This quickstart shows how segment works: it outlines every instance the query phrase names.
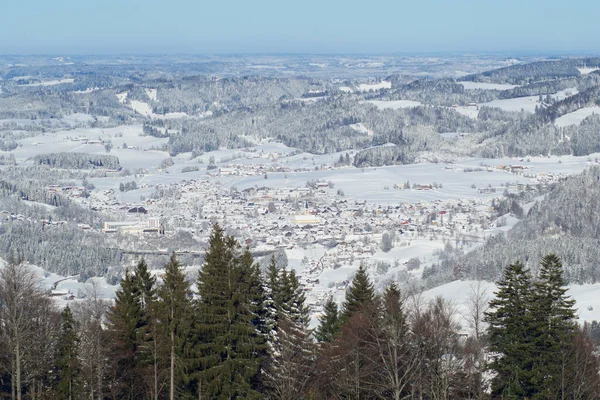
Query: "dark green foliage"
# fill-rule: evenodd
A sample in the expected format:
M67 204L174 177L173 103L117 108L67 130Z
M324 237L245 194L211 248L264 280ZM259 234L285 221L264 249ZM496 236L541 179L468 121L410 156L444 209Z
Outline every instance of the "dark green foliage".
M159 326L159 333L166 345L162 348L161 358L168 360L168 369L172 378L169 383L169 388L176 396L180 396L187 391L185 386L189 381L189 367L190 363L188 349L192 319L192 307L190 286L182 267L173 254L166 266L162 284L157 291L158 298L156 307Z
M535 354L533 367L535 372L534 381L541 389L542 396L546 398L556 396L567 396L568 382L572 381L573 357L573 348L576 330L574 305L575 301L568 298L563 277L562 263L556 255L550 254L542 259L537 281L535 281L531 309L534 324L533 326L535 334L533 341L535 348Z
M320 342L331 342L338 336L340 329L340 323L337 303L330 297L324 306L324 312L319 318L319 325L315 333L315 338Z
M260 398L259 393L255 389L260 370L261 356L265 347L263 334L254 325L258 319L256 308L260 304L257 283L258 276L251 257L247 251L240 255L239 246L234 238L225 236L221 226L215 225L211 235L204 265L199 274L197 285L199 296L197 310L199 319L196 329L196 334L199 340L197 348L200 365L200 384L202 395L212 399L248 398Z
M344 322L349 320L354 314L364 309L376 306L377 300L374 287L366 271L365 267L361 264L346 293L346 299L343 306L342 319Z
M491 311L486 314L486 321L490 324L489 329L490 350L497 354L490 367L497 373L492 385L492 393L504 396L551 398L567 396L575 373L573 348L576 332L574 302L567 297L561 262L555 254L549 254L543 258L537 280L533 283L528 270L520 263L511 264L506 270L503 278L498 284L497 298L490 302Z
M492 395L515 397L531 396L535 391L531 375L534 347L532 334L531 295L531 275L521 262L512 263L505 271L503 278L497 283L498 289L495 299L490 302L490 312L486 314L486 322L490 324L488 330L490 345L490 351L497 354L490 366L497 374L492 383Z
M78 358L78 348L79 340L75 323L72 313L68 305L61 314L61 325L57 342L57 351L55 365L56 387L56 394L58 398L71 400L78 398L80 382L79 383L80 366Z
M110 348L113 352L112 357L115 364L118 388L116 390L120 397L129 399L135 397L135 392L140 390L137 386L138 380L136 374L136 357L138 341L138 330L142 324L143 316L139 299L140 294L134 278L127 270L126 274L121 283L121 288L116 293L115 305L109 310L108 317L111 335L115 344Z

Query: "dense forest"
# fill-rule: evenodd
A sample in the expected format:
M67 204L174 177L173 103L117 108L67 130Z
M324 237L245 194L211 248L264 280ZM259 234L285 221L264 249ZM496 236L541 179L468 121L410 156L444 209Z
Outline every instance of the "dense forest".
M378 293L362 266L349 284L341 309L331 298L326 303L316 329L310 329L304 290L293 270L278 266L274 257L265 270L217 225L213 228L205 263L196 278L188 276L173 254L159 281L152 275L143 259L122 280L114 304L99 299L93 286L82 300L74 301L61 310L36 286L33 274L16 258L0 271L0 341L2 348L0 390L4 398L125 399L456 399L535 398L592 399L600 397L599 359L595 351L599 324L577 326L574 315L574 302L565 295L561 260L551 254L544 257L535 276L519 262L507 265L499 281L496 298L487 305L484 293L474 289L470 298L467 328L456 317L452 305L441 297L425 303L417 293L402 293L394 282Z
M2 148L14 149L22 132L43 132L80 126L103 127L143 123L145 134L170 138L166 148L172 155L187 152L200 153L221 147L238 148L249 146L258 139L271 139L313 154L331 153L353 149L362 150L389 143L396 145L393 156L374 157L366 163L363 156L353 163L358 166L408 163L431 158L431 152L442 158L465 155L488 157L563 154L585 155L598 151L598 144L590 133L598 129L599 121L591 116L582 125L556 126L554 122L563 115L599 103L600 71L594 71L599 62L597 58L577 59L568 58L515 65L464 77L460 81L520 85L514 88L498 89L466 89L456 78L410 78L394 75L387 78L392 84L391 88L345 92L340 90L340 80L304 77L260 76L215 77L205 74L202 65L193 75L191 66L172 65L170 74L153 69L152 65L124 65L114 69L113 76L106 67L92 66L41 68L12 68L0 71L4 78L0 95L0 117L7 140L0 143ZM536 112L505 111L487 106L490 101L521 98L525 96L540 96ZM421 103L411 107L395 109L379 109L369 101L409 100ZM36 76L58 79L62 70L73 82L48 86L36 86L42 79ZM476 118L466 116L453 109L455 105L464 106L477 104ZM431 137L430 132L440 134L450 132L469 133L454 141ZM154 115L148 116L135 111L134 103L147 105ZM87 122L65 122L78 114L92 116ZM21 73L31 77L27 82L11 80ZM564 99L555 97L560 91L570 92ZM354 81L344 81L343 85L359 87ZM162 118L171 113L178 113L178 118ZM584 67L592 72L582 73L577 69ZM459 155L451 149L461 149Z
M423 275L432 283L460 279L477 279L496 280L511 260L519 260L535 272L542 258L551 251L558 254L565 263L565 277L569 282L579 284L599 282L600 278L598 274L597 261L600 257L600 223L597 211L600 192L600 168L594 165L579 175L573 176L557 184L540 200L533 201L525 217L506 234L500 234L491 237L481 246L464 255L450 244L440 257L441 261L427 268Z

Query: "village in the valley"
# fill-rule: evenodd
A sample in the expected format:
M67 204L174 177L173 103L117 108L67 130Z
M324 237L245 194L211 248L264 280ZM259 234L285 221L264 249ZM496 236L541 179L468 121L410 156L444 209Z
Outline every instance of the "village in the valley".
M107 236L135 239L139 245L145 238L168 237L183 232L205 245L195 248L183 243L178 248L142 249L122 249L132 264L141 257L174 253L201 260L213 223L219 223L255 255L264 258L276 253L285 254L290 266L296 269L309 294L311 303L318 307L332 294L343 293L348 282L348 274L362 263L382 282L400 272L408 276L420 273L427 261L432 261L431 250L442 249L448 243L458 248L468 248L483 242L489 235L514 225L516 218L500 216L494 206L506 195L539 190L547 184L561 179L565 175L537 171L524 164L466 167L449 164L435 166L442 174L438 181L400 182L381 188L392 196L391 202L348 194L332 180L312 178L302 182L297 178L285 186L287 175L314 177L307 166L293 169L281 163L284 154L257 155L250 153L252 162L222 162L203 171L194 170L194 178L173 179L169 182L156 180L140 184L138 191L151 194L134 201L116 188L87 190L82 186L54 185L47 189L70 198L85 207L111 217L105 220L101 228L79 223L79 229L96 230ZM444 174L467 174L474 173L495 174L498 185L471 185L469 195L460 196L443 194ZM317 168L323 172L343 174L347 168L323 164ZM235 182L243 182L244 178L256 179L259 184L236 186ZM48 220L41 223L52 225L62 221ZM282 179L273 181L270 176L283 175ZM3 213L1 218L21 218ZM158 170L156 174L170 174L166 170Z

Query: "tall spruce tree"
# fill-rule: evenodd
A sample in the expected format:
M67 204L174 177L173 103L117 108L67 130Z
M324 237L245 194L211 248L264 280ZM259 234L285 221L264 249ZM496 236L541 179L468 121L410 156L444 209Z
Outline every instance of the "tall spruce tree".
M110 309L108 313L109 329L112 337L111 356L115 365L116 386L113 390L120 398L129 399L136 398L136 393L140 393L139 381L136 375L136 356L138 341L138 331L143 320L139 294L139 290L132 275L127 271L121 282L121 287L116 293L115 303Z
M534 355L536 351L533 333L533 320L531 310L531 291L532 285L530 272L522 263L516 262L505 269L503 277L497 284L498 288L495 299L490 302L490 311L485 314L485 319L489 324L488 330L490 345L490 351L496 355L491 363L491 369L497 373L492 382L492 396L511 398L531 397L537 393L537 387L534 383L532 369Z
M336 338L340 330L340 323L337 303L330 297L325 304L323 314L319 316L319 325L315 332L315 338L320 342L325 342L330 343Z
M266 384L270 393L274 398L285 399L299 399L306 398L310 389L314 375L315 355L315 347L310 337L309 325L309 310L305 303L304 289L297 277L294 270L287 271L285 267L277 271L273 258L268 273L269 291L274 294L274 307L276 315L274 330L272 337L269 363L266 373Z
M201 368L199 390L202 395L210 399L260 398L260 394L254 389L259 374L264 343L264 337L254 324L257 320L256 309L256 274L252 267L250 253L239 255L239 246L234 238L225 236L223 229L216 224L210 237L204 265L199 274L197 284L199 297L198 304L199 321L195 329L199 339L197 348Z
M355 313L363 311L367 308L375 308L377 305L377 296L375 292L374 286L369 277L363 264L361 265L353 279L346 293L346 298L343 307L342 316L342 320L345 324ZM369 311L375 311L374 309Z
M156 300L157 300L156 277L152 276L143 257L136 266L134 272L133 283L137 290L141 315L136 334L136 343L137 345L135 357L136 371L136 376L141 377L145 384L155 396L158 391L159 360L159 342Z
M56 387L56 395L58 398L70 400L79 398L79 382L80 366L78 356L78 348L79 340L73 315L68 305L61 314L61 325L59 335L57 339L57 351L55 363Z
M187 386L190 378L188 369L189 359L188 347L192 317L192 307L190 285L182 268L174 253L165 267L165 272L163 278L163 283L158 289L158 317L164 341L167 345L164 357L169 360L169 400L180 398L190 393Z
M536 351L533 366L533 378L543 398L565 398L569 390L569 386L573 376L574 353L573 348L576 332L574 301L567 296L561 260L554 254L549 254L542 259L537 281L535 282L531 308L534 326L534 342Z

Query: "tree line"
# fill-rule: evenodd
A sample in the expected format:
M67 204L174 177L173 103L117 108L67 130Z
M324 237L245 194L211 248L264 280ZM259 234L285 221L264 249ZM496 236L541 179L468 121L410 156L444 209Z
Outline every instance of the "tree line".
M100 300L97 290L91 290L84 302L77 302L58 313L50 299L36 286L34 276L23 265L11 260L0 272L0 395L5 398L60 399L486 399L515 398L544 399L595 399L600 395L599 364L589 327L576 325L574 302L565 295L561 261L552 253L544 258L535 278L520 262L506 267L495 298L488 304L483 292L474 289L469 306L469 335L461 327L451 304L440 297L428 302L418 295L405 296L394 282L378 293L363 266L352 279L341 307L331 298L325 303L316 329L310 329L305 292L294 270L278 266L274 257L263 271L247 251L215 224L203 266L193 282L173 254L159 282L142 259L123 279L113 304Z

